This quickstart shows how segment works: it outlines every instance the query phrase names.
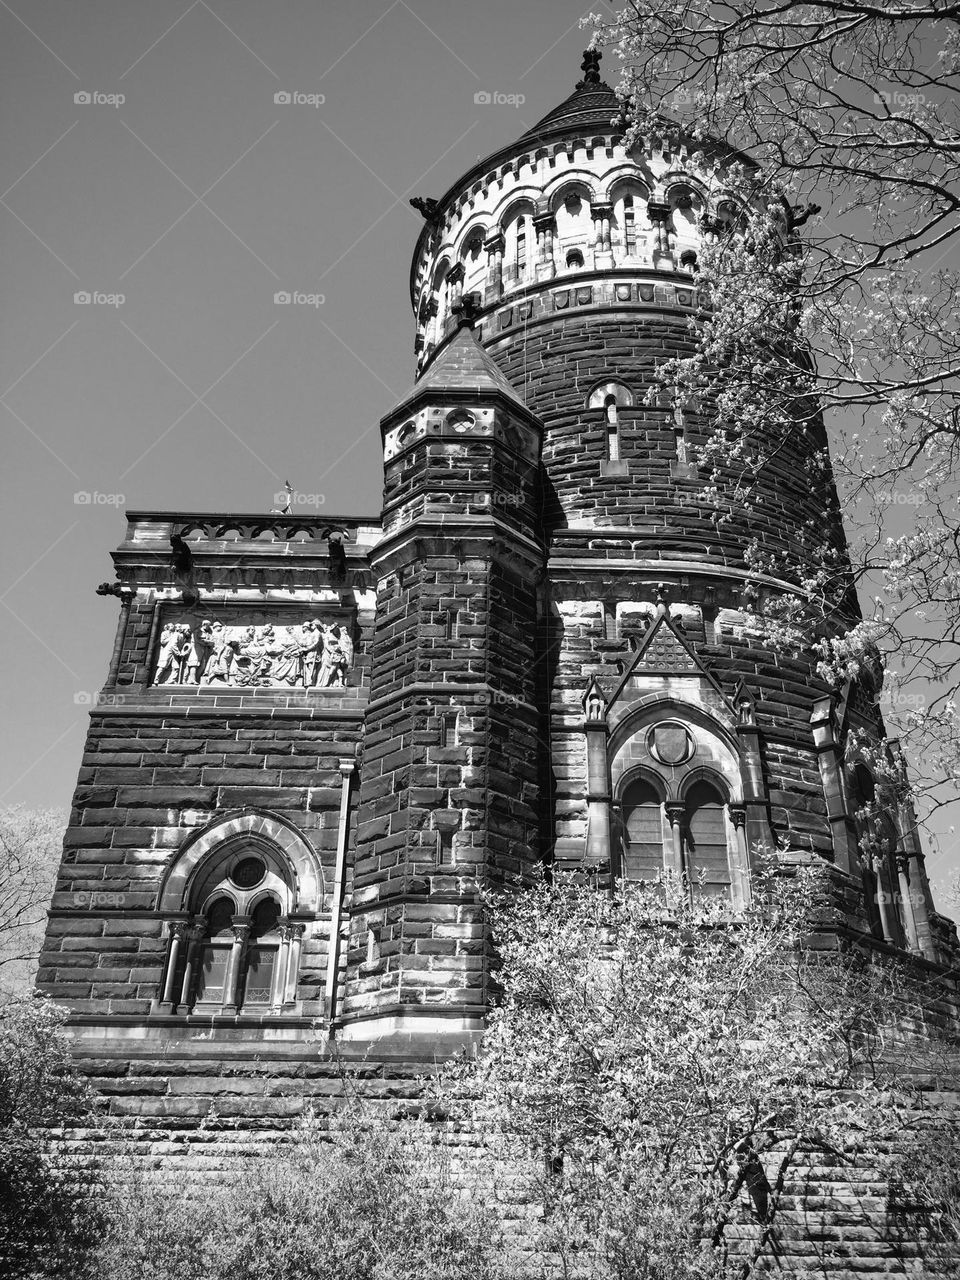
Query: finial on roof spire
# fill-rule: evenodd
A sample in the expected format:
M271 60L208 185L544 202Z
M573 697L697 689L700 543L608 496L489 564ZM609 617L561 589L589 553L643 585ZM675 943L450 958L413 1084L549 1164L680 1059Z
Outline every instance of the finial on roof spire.
M456 316L458 328L463 327L473 330L478 322L482 308L480 294L472 292L463 294L459 302L452 307L453 314Z
M600 84L600 78L599 65L602 55L601 51L588 49L584 51L581 69L584 73L584 77L575 88L580 89L588 85Z

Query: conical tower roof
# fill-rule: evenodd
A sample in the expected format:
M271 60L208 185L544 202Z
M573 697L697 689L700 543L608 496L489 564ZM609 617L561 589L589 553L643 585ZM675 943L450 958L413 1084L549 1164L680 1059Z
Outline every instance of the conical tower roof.
M451 392L497 393L523 411L529 413L522 399L495 361L484 349L470 328L464 323L438 351L421 376L407 394L402 397L390 416L426 394L436 393L447 396Z
M554 108L535 125L518 139L518 144L570 132L595 129L610 132L612 121L621 115L622 104L610 86L599 77L600 51L586 51L582 65L584 76L572 94Z

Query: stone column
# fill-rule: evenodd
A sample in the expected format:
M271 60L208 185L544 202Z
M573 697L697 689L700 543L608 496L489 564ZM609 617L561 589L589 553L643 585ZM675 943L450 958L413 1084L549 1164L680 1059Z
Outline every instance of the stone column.
M226 1014L236 1014L238 1010L238 989L242 957L248 939L252 921L249 917L235 916L232 923L234 938L225 973L222 1012Z
M669 860L668 868L678 880L686 874L682 838L683 822L685 814L685 806L681 804L668 802L665 807L668 820L671 828L672 844L672 856Z
M595 257L594 264L596 269L610 269L613 265L611 231L613 211L611 203L594 204L591 211L594 220L595 238Z
M736 692L737 718L737 731L741 752L741 777L743 788L745 823L744 833L747 850L747 867L758 846L763 845L770 854L775 850L775 843L771 827L763 777L759 730L756 721L753 696L742 683Z
M911 883L909 858L902 853L898 853L896 859L898 883L902 907L902 918L909 948L917 953L921 950L914 906L914 891Z
M843 870L857 876L859 868L857 830L852 816L848 811L842 781L842 752L837 739L833 716L834 704L832 697L816 702L811 718L811 724L832 836L834 862Z
M921 849L917 833L916 818L910 801L898 805L897 826L900 843L908 871L907 875L910 916L918 950L927 958L934 961L938 960L937 948L934 939L930 917L933 911L933 904Z
M462 261L454 264L447 275L448 303L447 313L444 318L442 339L455 321L455 316L461 304L465 271Z
M167 961L163 990L158 1012L171 1015L175 1008L175 984L180 952L187 938L190 925L187 919L170 921Z
M498 301L503 297L503 260L505 244L503 232L498 228L487 236L484 242L484 246L488 256L488 269L487 284L484 294L484 302L488 304Z
M586 718L583 725L587 746L587 807L588 819L586 843L586 858L591 867L609 876L611 888L614 876L622 874L622 869L613 865L611 831L611 795L607 749L608 728L603 700L591 688L585 701Z
M428 344L435 346L439 342L441 335L439 331L439 326L437 318L439 313L439 298L434 294L428 300L426 309L428 317L426 331Z
M179 1002L179 1006L184 1009L189 1007L193 991L198 957L205 929L205 922L202 917L193 921L188 932L188 945Z
M290 1006L296 1003L300 961L305 925L299 922L292 922L287 925L289 943L287 961L282 986L280 990L281 1004Z
M878 904L884 938L896 946L900 943L902 933L893 898L895 890L890 873L888 852L883 846L873 843L869 853L871 868L876 879Z
M555 219L552 212L545 212L535 215L533 221L537 239L537 253L536 280L551 279L556 275L556 265L554 259L554 245Z
M738 860L732 879L732 894L734 908L745 909L750 905L751 896L749 871L750 867L749 851L746 834L746 805L729 804L728 809L734 828Z
M656 266L658 258L671 258L670 236L669 232L671 212L670 205L661 201L649 200L647 207L648 215L655 231L653 259Z
M278 923L278 928L280 935L280 942L277 953L277 958L272 978L269 1004L271 1012L278 1012L284 1002L286 994L291 935L289 921L283 920Z

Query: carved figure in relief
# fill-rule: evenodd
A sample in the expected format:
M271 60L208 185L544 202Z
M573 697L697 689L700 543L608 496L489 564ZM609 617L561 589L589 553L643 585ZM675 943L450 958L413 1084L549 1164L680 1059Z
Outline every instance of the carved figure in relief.
M166 623L162 631L155 680L157 684L180 683L181 668L185 647L184 631L190 630L175 623Z
M301 628L302 673L304 686L308 688L313 686L315 678L319 652L323 643L323 630L322 625L318 620L308 619Z
M336 678L342 659L342 654L338 641L336 630L333 625L324 625L323 630L323 649L318 679L317 683L318 687L329 687L338 682Z
M206 642L204 628L209 628L210 622L204 619L199 629L183 628L186 632L185 655L183 662L184 675L183 682L194 687L200 683L200 674L206 663L209 652L209 647Z
M273 681L287 685L296 685L301 683L303 650L301 641L294 634L292 628L286 628L286 638L277 640L274 646L275 653L270 673Z
M228 682L235 663L237 654L226 633L222 624L218 622L211 625L212 650L205 667L203 683Z

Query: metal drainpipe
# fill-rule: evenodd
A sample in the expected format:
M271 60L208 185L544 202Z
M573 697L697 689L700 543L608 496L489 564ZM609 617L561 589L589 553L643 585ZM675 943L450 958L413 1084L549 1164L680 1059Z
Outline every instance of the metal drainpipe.
M345 876L345 868L348 834L351 779L356 769L356 761L352 759L340 759L339 766L342 780L341 789L338 838L334 881L332 894L325 997L328 1025L332 1027L336 1011L336 988L340 946L340 932Z

